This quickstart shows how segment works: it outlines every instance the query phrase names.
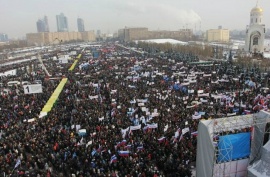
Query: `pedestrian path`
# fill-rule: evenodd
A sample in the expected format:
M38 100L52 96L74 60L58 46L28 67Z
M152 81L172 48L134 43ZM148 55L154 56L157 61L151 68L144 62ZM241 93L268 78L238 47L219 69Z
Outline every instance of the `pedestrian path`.
M68 79L67 78L63 78L53 93L49 99L46 104L43 108L41 112L41 114L46 114L50 111L51 111L52 108L58 98L66 83Z
M65 85L68 80L67 78L63 78L47 102L40 113L39 119L40 118L41 118L45 116L50 112L57 100ZM78 62L81 57L81 54L79 54L76 59L68 70L71 71L73 71L76 66Z

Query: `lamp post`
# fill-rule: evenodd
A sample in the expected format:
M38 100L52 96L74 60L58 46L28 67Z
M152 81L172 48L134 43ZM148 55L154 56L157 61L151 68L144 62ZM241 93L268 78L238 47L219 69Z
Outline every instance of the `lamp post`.
M61 41L59 38L55 38L53 41L53 42L57 40L59 42L60 48L60 53L61 51L61 45L63 41L62 42L62 38Z
M38 56L37 57L39 61L42 66L42 68L45 72L48 77L52 77L51 76L48 71L44 64L40 55L40 51L38 51ZM61 44L62 40L60 40L57 38L55 38L52 43L56 40L58 40L60 44L60 52L61 50Z

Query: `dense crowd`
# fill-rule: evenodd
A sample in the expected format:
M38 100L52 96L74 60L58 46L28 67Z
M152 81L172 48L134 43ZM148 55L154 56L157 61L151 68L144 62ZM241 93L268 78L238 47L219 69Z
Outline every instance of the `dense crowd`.
M190 177L192 169L196 160L196 143L197 129L200 119L206 119L253 113L263 109L268 109L269 103L268 90L263 87L263 79L255 81L255 75L261 75L260 71L256 68L249 70L229 64L216 64L208 66L192 65L187 62L196 57L191 54L182 54L177 58L166 59L146 57L133 51L130 55L115 57L108 57L104 55L98 59L89 59L83 55L74 71L68 72L69 63L60 68L53 61L45 64L51 74L63 73L68 80L53 108L45 117L38 118L41 110L58 84L60 80L43 79L36 75L27 77L30 80L42 79L43 90L43 94L24 94L22 88L18 86L11 87L7 92L2 92L1 105L1 120L0 157L1 175L40 176L116 176L135 176L142 177L155 176L172 176ZM116 47L114 52L123 50ZM226 72L233 67L233 72ZM32 118L37 118L33 121L28 121Z

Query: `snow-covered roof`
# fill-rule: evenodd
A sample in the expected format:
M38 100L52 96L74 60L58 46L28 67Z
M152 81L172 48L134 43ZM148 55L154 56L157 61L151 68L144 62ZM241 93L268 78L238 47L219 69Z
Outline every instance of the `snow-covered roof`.
M264 58L270 58L270 53L263 53Z
M152 43L156 43L160 44L165 43L177 44L186 45L189 43L187 42L185 42L173 39L150 39L148 40L139 40L139 41Z

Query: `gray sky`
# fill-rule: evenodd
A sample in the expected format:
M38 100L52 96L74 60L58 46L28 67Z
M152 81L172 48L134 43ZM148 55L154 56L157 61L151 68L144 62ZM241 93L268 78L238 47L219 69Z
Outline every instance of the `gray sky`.
M23 37L27 33L36 32L36 21L47 14L51 33L56 30L56 15L62 12L67 16L69 25L69 31L77 31L77 17L84 18L85 30L95 30L100 29L102 33L112 33L125 26L132 27L147 27L151 30L177 30L181 28L186 27L195 29L195 24L198 31L201 21L201 29L206 30L212 28L216 28L220 25L231 30L236 29L244 29L249 23L249 15L250 11L256 4L256 0L0 0L0 33L6 33L12 38ZM270 28L270 0L262 0L258 3L264 10L264 21L266 28Z

